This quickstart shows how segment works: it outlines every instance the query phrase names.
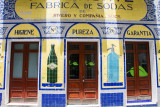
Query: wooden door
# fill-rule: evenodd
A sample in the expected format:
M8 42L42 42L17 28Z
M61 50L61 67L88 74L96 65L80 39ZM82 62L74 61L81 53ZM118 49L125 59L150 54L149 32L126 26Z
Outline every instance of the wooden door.
M67 92L68 104L87 104L89 99L90 101L90 103L97 103L98 95L98 69L97 64L98 66L97 57L97 43L93 42L87 42L89 43L83 42L69 42L67 45Z
M127 83L127 93L128 99L133 100L151 99L151 76L150 67L149 50L149 43L147 42L126 42L126 65Z
M38 43L12 43L11 56L10 76L10 102L31 102L36 101L37 96L38 80L37 82L38 74Z

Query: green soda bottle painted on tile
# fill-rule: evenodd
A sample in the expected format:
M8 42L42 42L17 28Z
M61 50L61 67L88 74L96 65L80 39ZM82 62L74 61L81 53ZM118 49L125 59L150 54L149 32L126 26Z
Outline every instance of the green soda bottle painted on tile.
M50 83L56 83L57 81L57 57L55 51L55 45L53 44L51 44L51 49L50 53L48 57L47 64L47 82Z

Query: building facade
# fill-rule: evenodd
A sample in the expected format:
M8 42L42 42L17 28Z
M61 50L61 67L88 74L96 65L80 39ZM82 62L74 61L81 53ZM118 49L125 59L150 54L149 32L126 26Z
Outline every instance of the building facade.
M160 99L160 31L160 1L155 0L1 0L0 3L0 106L4 107L25 106L50 107L73 107L84 106L107 107L113 106L130 107L149 106L158 107Z

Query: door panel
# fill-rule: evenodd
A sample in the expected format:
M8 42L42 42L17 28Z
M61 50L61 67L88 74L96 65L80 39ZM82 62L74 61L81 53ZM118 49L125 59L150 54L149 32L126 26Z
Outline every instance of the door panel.
M37 78L38 76L38 56L37 58L38 54L39 53L35 53L31 52L29 54L29 60L28 58L29 61L28 66L29 64L28 69L28 78Z
M150 69L149 52L149 44L146 42L126 42L126 56L127 80L127 94L128 98L134 98L136 100L140 100L146 98L151 98L151 76Z
M85 79L95 79L95 54L85 54Z
M98 75L96 71L97 69L96 64L97 66L97 60L94 59L97 59L97 55L94 51L94 53L90 53L86 51L86 47L89 47L89 50L93 49L92 50L96 49L92 47L95 45L92 45L88 46L90 45L85 45L85 50L87 54L85 54L85 74L84 85L83 83L84 87L84 99L96 99L99 97L95 94L97 94L97 79L98 81L97 75Z
M24 98L24 86L25 88L24 83L24 77L23 79L24 72L23 74L24 66L24 44L17 44L13 46L12 44L11 57L11 68L10 83L10 98Z
M74 102L80 104L84 104L84 102L87 103L86 100L90 100L94 99L94 100L98 99L98 79L97 54L97 43L92 42L94 43L76 42L77 43L73 42L72 43L68 43L67 52L67 69L68 73L67 74L68 78L67 81L68 85L67 83L68 104L70 104L69 101L73 103ZM73 101L74 100L80 100L78 101ZM70 101L71 99L72 101Z
M23 63L23 53L14 53L14 59L13 57L14 61L13 64L14 62L13 67L13 78L22 78L23 70L23 65L22 67Z
M12 74L13 77L11 86L13 90L11 92L12 97L23 97L24 96L23 93L24 95L23 91L24 85L22 84L24 84L22 76L23 74L23 66L22 68L23 62L23 53L14 53L14 59L13 57L14 62L13 69L13 76ZM19 59L19 61L15 61L18 59Z
M37 82L38 74L38 50L34 50L34 52L32 49L31 53L29 50L28 55L28 65L27 69L28 67L27 72L28 70L27 75L25 78L26 78L26 97L31 98L35 98L37 97L38 81Z
M69 79L79 79L79 54L69 54Z
M37 49L38 43L31 43L27 42L29 43L12 43L11 57L11 61L10 82L10 101L21 102L25 102L27 98L37 98L37 92L38 80L37 82L38 74L38 47ZM32 46L29 45L33 44L32 45ZM15 97L16 99L16 100L14 99Z
M135 68L137 67L133 65L135 65L134 62L135 55L132 50L134 49L132 48L131 47L132 51L131 49L127 54L126 52L126 57L127 61L126 59L127 69L126 67L127 71L127 95L130 96L135 96L136 95L135 90L136 92L136 87L135 78L136 80L135 73L136 73L134 68Z

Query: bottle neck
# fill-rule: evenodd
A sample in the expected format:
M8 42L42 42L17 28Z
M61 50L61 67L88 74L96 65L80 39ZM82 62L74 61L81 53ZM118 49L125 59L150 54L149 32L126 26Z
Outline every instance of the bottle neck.
M56 45L51 45L51 48L54 48L55 46Z
M112 47L111 52L114 52L114 48L113 49Z
M54 53L55 53L55 45L51 45L51 53L49 54Z

